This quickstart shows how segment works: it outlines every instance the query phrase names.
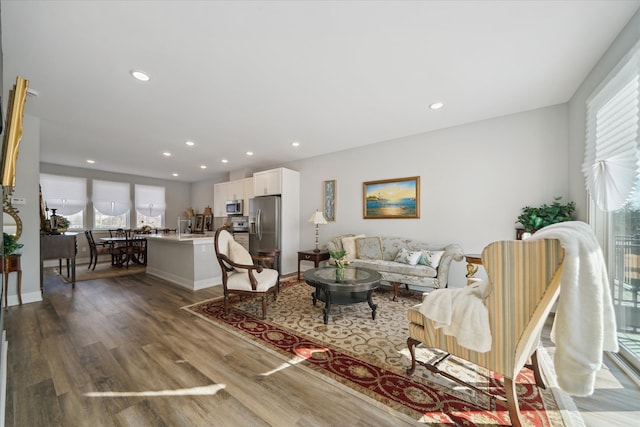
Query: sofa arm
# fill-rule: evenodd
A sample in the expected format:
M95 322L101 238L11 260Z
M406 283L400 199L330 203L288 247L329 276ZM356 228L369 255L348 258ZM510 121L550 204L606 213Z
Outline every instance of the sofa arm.
M437 276L440 288L444 288L448 286L448 276L450 268L450 265L453 260L460 262L464 260L464 253L460 245L455 244L451 244L444 248L445 251L440 261L439 265L437 269Z

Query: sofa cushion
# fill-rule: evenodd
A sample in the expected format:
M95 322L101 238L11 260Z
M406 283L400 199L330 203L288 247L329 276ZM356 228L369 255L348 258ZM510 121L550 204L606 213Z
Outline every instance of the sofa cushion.
M437 268L444 253L444 251L426 250L422 250L420 258L418 263L424 265L431 266L429 267Z
M342 249L346 252L346 256L345 256L347 260L352 260L356 258L356 252L355 239L365 237L364 233L359 235L346 237L342 237Z
M421 277L433 278L437 277L437 270L431 267L419 264L413 266L392 261L357 259L351 262L350 266L355 266L373 269L383 274L386 273L391 273Z
M405 248L401 248L398 252L394 259L395 262L399 263L408 264L414 266L418 263L419 260L422 255L422 251L409 251Z
M383 258L382 246L382 242L380 236L374 236L370 237L364 237L355 239L356 253L356 258L361 259L378 259L378 260Z
M353 234L345 234L343 235L335 236L332 241L335 247L335 251L339 251L343 250L342 239L342 238L356 236Z

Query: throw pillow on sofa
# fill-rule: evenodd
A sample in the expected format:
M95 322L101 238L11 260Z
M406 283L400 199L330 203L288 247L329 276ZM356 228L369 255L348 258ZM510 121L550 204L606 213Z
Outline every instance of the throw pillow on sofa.
M437 268L442 257L445 251L437 251L423 250L419 259L418 263L434 268Z
M364 237L355 239L356 253L356 257L359 259L367 259L374 260L383 259L382 241L379 236L374 236L370 237Z
M354 236L346 237L342 237L342 245L343 249L346 253L346 260L352 260L356 258L356 252L355 239L359 238L367 237L363 234Z
M401 248L398 252L394 260L395 262L407 264L412 265L416 265L421 257L423 252L419 251L409 251L405 248Z

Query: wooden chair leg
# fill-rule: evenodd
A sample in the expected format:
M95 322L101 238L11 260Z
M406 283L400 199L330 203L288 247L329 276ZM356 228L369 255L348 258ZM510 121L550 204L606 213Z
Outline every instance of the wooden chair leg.
M225 293L224 298L224 314L227 314L228 312L229 307L228 300L228 294Z
M516 388L516 384L514 380L504 377L504 383L506 394L508 410L512 426L517 427L521 427L522 425L521 415L518 403Z
M532 354L531 359L531 368L534 374L534 376L536 384L539 388L546 389L546 386L542 377L540 368L539 364L537 351L536 351Z
M407 345L410 352L411 358L411 365L406 371L409 376L412 376L415 371L416 365L415 347L421 342L419 341L414 339L410 337L407 340Z
M267 296L265 293L262 298L262 318L264 319L266 318L267 310Z

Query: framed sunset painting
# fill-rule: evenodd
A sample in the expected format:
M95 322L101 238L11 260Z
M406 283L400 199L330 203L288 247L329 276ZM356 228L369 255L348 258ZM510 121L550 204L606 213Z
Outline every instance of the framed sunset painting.
M363 185L363 219L369 219L400 218L420 218L419 211L420 176L364 182Z

